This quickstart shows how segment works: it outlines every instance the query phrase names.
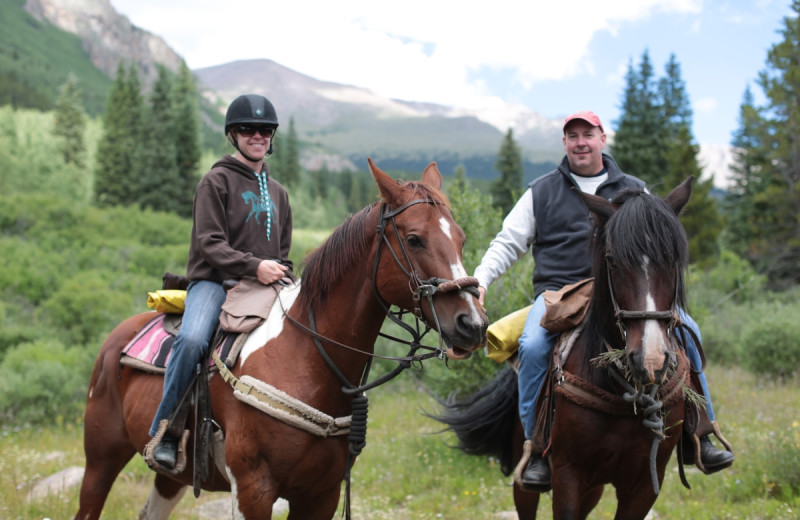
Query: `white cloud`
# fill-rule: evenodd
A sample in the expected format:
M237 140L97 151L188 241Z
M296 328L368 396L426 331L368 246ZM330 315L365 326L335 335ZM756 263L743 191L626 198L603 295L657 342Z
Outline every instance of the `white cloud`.
M599 31L615 32L620 25L663 13L698 13L703 0L581 0L574 2L521 2L517 0L496 0L492 2L412 0L394 3L362 0L283 2L196 0L112 0L112 5L139 26L161 36L186 59L192 69L243 59L268 58L318 79L364 86L384 96L473 107L498 103L483 80L475 79L481 71L513 71L512 81L526 90L539 81L567 79L581 73L595 74L589 51L592 39Z
M716 99L707 97L698 100L693 103L694 107L694 112L701 114L708 114L712 113L717 109L718 103Z

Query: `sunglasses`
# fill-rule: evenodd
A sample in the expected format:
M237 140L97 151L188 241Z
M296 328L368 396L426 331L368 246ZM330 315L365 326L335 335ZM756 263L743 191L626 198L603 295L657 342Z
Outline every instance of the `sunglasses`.
M266 126L239 125L236 130L237 134L247 138L254 136L256 133L260 133L261 136L265 138L271 138L274 134L274 128Z

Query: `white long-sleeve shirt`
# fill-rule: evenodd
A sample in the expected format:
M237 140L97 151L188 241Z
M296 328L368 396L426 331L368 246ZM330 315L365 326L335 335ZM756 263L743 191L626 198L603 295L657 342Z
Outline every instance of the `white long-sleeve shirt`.
M479 265L475 270L474 275L479 281L482 287L487 288L508 270L512 265L526 254L535 236L535 210L531 191L529 187L505 218L501 230L491 242ZM590 177L581 176L570 172L571 176L582 191L586 193L595 194L597 189L608 177L607 173Z

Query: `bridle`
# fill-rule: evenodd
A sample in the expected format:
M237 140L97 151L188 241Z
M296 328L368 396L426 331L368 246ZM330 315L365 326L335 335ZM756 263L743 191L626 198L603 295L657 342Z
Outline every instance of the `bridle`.
M664 404L658 399L657 394L661 384L650 385L650 389L646 394L644 387L637 384L633 386L622 374L621 367L609 365L608 372L611 376L623 389L622 398L626 401L642 408L643 425L651 430L654 434L650 452L650 468L651 480L655 494L659 495L660 487L658 482L656 460L658 445L666 437L664 433L664 423L660 413ZM651 320L668 321L667 330L667 338L672 341L674 331L679 327L681 331L688 330L693 334L692 330L682 325L677 308L679 284L676 279L675 290L669 310L662 311L630 310L621 309L616 298L612 281L611 271L607 266L606 270L609 293L613 308L615 321L624 344L627 340L627 330L624 322L631 320ZM671 350L669 354L669 365L674 368L678 365L675 351ZM684 340L677 345L686 345Z
M431 310L436 330L441 331L440 325L433 301L433 296L438 292L444 293L456 290L464 290L478 298L478 280L472 277L464 277L454 280L433 277L423 280L419 276L418 271L414 269L395 222L394 218L410 207L420 203L437 204L429 199L415 199L392 211L385 201L381 206L381 215L377 229L379 244L375 258L372 280L373 290L376 298L386 312L387 316L397 324L416 336L419 327L415 330L401 320L404 312L393 312L380 295L377 286L377 278L381 255L381 247L384 243L398 266L409 279L409 285L414 302L414 314L418 323L422 320L426 326L425 335L431 328L423 316L421 305L421 300L425 297ZM405 265L393 248L386 234L386 224L391 222ZM444 356L443 341L440 334L439 345L437 355L441 360Z
M395 223L395 217L410 207L421 203L438 204L432 200L423 198L413 200L394 210L390 209L387 203L382 203L380 216L377 228L378 244L372 278L373 291L376 299L391 320L409 333L413 338L409 341L380 332L380 335L396 342L408 345L410 349L408 355L401 357L378 355L336 341L317 332L313 310L309 308L309 327L288 315L286 309L282 308L284 316L296 326L312 337L322 357L343 384L342 392L349 395L356 395L381 385L395 377L415 363L434 357L444 360L446 351L443 347L440 324L433 300L435 294L464 290L479 298L478 288L479 282L473 277L464 277L454 280L433 277L423 280L413 266ZM384 243L402 272L409 278L409 286L415 303L414 314L416 323L413 327L402 320L403 315L409 311L392 311L390 307L380 295L377 288L377 277L381 256L381 251ZM369 357L359 386L352 385L330 357L322 344L322 342ZM424 345L420 341L433 329L423 317L420 303L423 298L427 300L431 310L436 330L440 331L439 346L435 347ZM371 382L367 382L372 360L376 358L397 361L399 366ZM386 234L386 226L391 222L400 250L400 256L394 249ZM416 354L419 349L429 351L423 354ZM420 327L420 322L424 323L424 327Z
M667 334L668 338L671 338L674 330L680 323L679 315L677 311L678 291L678 284L676 280L675 290L669 310L661 311L636 310L634 311L621 309L615 296L610 269L606 268L608 288L613 308L615 321L624 343L627 337L627 329L624 322L631 320L651 320L668 321Z

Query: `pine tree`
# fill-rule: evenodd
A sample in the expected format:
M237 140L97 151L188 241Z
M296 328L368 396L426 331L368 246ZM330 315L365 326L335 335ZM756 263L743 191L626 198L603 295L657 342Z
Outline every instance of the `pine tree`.
M748 186L754 228L758 229L761 238L750 243L750 258L756 263L756 268L766 273L773 284L797 283L800 279L800 221L797 217L800 213L800 93L797 88L800 76L800 0L794 0L792 4L793 16L784 18L784 26L781 32L784 39L768 51L767 62L768 68L760 73L758 82L768 101L762 112L764 120L763 129L753 136L757 142L752 159L760 163L760 153L765 160L763 168L758 171L758 180Z
M508 129L500 148L495 168L501 175L492 183L491 190L494 206L500 209L504 214L509 212L514 205L521 190L524 174L521 152L513 137L513 129Z
M140 137L141 133L142 103L138 74L132 64L127 71L121 62L116 73L116 77L109 94L103 119L103 133L98 143L95 177L95 201L102 206L127 205L137 201L131 196L137 192L138 185L135 168L136 150L141 146Z
M745 90L739 112L738 127L735 131L731 143L733 150L731 185L725 204L728 219L725 235L725 244L739 255L752 261L758 261L755 252L763 248L757 243L764 239L759 225L760 214L756 208L756 196L763 191L762 185L765 180L765 173L769 168L768 150L764 144L772 139L767 134L766 124L760 108L756 106L752 92L749 86Z
M175 211L175 201L183 195L184 188L176 162L176 148L174 130L174 120L172 96L172 76L165 67L159 65L157 78L149 97L149 107L144 111L142 139L138 151L135 166L137 173L137 186L131 200L145 207L161 211Z
M670 190L691 175L695 177L692 193L692 197L681 218L689 239L690 261L701 267L709 267L718 255L718 238L722 230L723 223L716 201L710 196L714 180L709 176L704 176L698 160L699 150L691 131L692 119L692 110L685 84L681 76L680 67L673 53L665 66L665 76L658 81L658 105L661 110L663 133L661 139L663 146L652 153L662 153L665 167L660 184Z
M666 193L691 175L695 176L691 201L681 219L689 238L691 262L702 266L710 265L718 253L718 238L723 226L715 200L711 197L712 179L704 179L698 159L699 149L692 134L692 110L677 58L672 54L665 67L665 76L656 79L646 50L637 73L629 64L623 101L623 108L613 146L613 156L623 170L644 180L652 191Z
M190 217L192 213L193 198L200 173L198 169L200 153L200 132L198 102L196 87L194 79L187 65L183 63L174 84L173 131L173 140L175 147L175 161L178 172L176 179L178 191L172 207L181 216Z
M468 183L466 175L466 169L463 164L459 164L454 171L454 175L455 179L453 184L448 192L464 192L468 187Z
M84 137L87 121L82 105L81 98L82 94L76 77L71 73L61 88L61 92L56 104L54 135L61 138L60 147L64 162L68 164L73 164L80 168L85 167L86 157L86 148Z
M681 76L680 66L675 55L671 54L665 68L665 76L658 81L658 102L666 129L666 136L671 139L677 138L682 127L692 128L692 112L684 81Z
M716 201L711 195L714 179L703 177L703 172L698 161L699 148L693 141L689 127L685 125L678 125L675 129L677 135L673 139L666 141L665 154L667 165L664 185L665 191L670 190L691 175L695 177L692 188L692 196L680 219L686 231L689 241L690 262L702 268L710 267L719 255L718 238L722 230L723 224ZM660 195L667 195L666 191Z
M279 169L278 173L281 183L288 188L292 188L299 185L301 176L301 169L299 161L298 139L295 127L294 118L289 119L288 129L281 134L280 149L277 153Z
M614 158L622 170L637 176L650 185L661 182L665 165L664 160L658 152L663 144L660 140L664 130L658 99L658 94L648 51L644 51L638 72L629 61L620 119L616 123L616 132L610 149Z

